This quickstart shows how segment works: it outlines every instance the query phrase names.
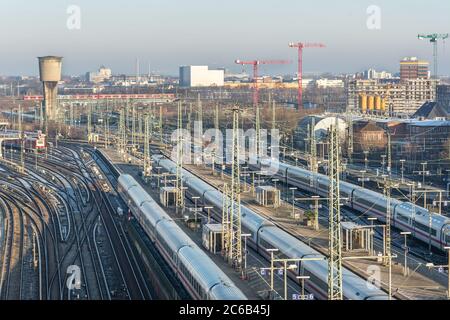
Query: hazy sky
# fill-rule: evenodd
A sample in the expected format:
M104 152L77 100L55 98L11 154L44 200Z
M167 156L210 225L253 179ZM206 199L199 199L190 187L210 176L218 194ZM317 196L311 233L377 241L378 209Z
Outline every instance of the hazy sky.
M308 49L304 56L304 71L356 72L372 67L397 72L399 59L409 55L432 60L432 47L428 42L417 40L417 33L450 33L450 0L321 0L308 1L298 0L69 0L0 0L0 75L37 74L37 55L60 55L64 57L63 68L65 74L82 74L103 64L112 68L114 73L134 73L136 56L141 60L141 70L147 72L149 60L153 69L168 74L176 74L180 64L205 64L215 67L226 67L239 72L243 68L234 64L234 59L288 59L294 62L291 66L261 66L261 73L295 73L296 51L287 47L289 41L320 41L328 46L324 49ZM69 30L66 25L69 15L66 11L69 5L78 5L81 10L81 30ZM368 30L366 23L369 16L366 11L371 4L381 8L381 30ZM446 47L440 46L440 73L450 74L450 38Z

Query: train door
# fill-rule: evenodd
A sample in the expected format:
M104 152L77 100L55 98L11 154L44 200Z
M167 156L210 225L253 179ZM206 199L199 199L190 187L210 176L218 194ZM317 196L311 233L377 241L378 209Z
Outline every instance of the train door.
M441 231L441 246L443 247L450 246L450 225L448 224L446 225L444 225Z

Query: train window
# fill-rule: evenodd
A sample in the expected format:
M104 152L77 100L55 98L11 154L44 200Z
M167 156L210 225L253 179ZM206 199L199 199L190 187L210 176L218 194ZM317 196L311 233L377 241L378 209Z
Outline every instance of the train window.
M414 226L418 229L422 231L424 231L428 233L430 232L430 227L427 225L422 224L416 221L414 222ZM437 235L437 231L435 229L431 229L431 234L432 236L436 236Z
M397 219L403 222L405 222L409 224L409 218L403 215L399 214L397 214Z

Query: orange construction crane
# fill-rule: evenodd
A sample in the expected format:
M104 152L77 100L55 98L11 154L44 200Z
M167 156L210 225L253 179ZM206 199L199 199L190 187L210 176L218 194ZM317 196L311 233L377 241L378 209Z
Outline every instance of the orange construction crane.
M325 46L324 44L318 43L297 43L291 42L290 44L289 42L289 47L298 49L298 102L298 110L301 110L303 107L303 90L302 86L303 60L303 49L306 48L324 48Z
M236 65L237 64L244 65L253 65L253 105L256 107L258 103L259 99L258 82L257 84L258 72L258 66L262 64L290 64L291 62L292 61L284 60L257 60L249 61L235 60Z

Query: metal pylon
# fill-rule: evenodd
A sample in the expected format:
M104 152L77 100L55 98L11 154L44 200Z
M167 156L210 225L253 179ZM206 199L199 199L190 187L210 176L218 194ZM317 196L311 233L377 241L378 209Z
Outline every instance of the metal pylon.
M389 275L388 283L390 284L392 279L391 278L392 259L391 242L391 190L394 186L391 180L384 176L384 194L386 198L386 223L384 233L385 231L384 240L384 248L385 256L383 261L385 266L389 268L388 277ZM390 300L392 296L391 285L389 285L388 294Z
M352 163L353 159L354 145L354 140L353 125L353 121L351 112L350 108L347 107L347 115L348 135L348 150L347 150L349 162Z
M241 227L241 204L240 195L241 191L240 184L240 150L239 127L239 115L240 109L236 105L233 109L233 113L232 158L232 175L231 198L230 225L231 225L231 242L230 261L236 269L241 270L242 264L242 250Z
M339 152L339 139L337 127L335 124L330 127L329 146L329 162L328 166L329 174L329 246L328 273L328 300L343 300L342 275L342 251L341 228L340 205L339 178L340 165Z
M87 126L88 142L91 142L92 128L92 119L91 110L91 106L92 105L88 104L87 109Z
M147 115L145 117L145 121L144 125L145 129L145 134L143 144L144 142L144 176L150 176L152 170L151 159L149 143L150 139L150 117L151 116Z
M223 187L222 220L222 229L223 233L222 242L222 253L226 260L230 257L231 240L231 236L230 217L231 201L229 189L228 184L225 183Z
M163 115L162 105L160 105L159 108L159 129L160 141L162 145L164 143L163 138Z
M177 130L178 128L177 137L177 152L176 175L176 207L177 213L181 208L181 212L185 211L184 210L183 177L182 179L183 163L183 146L184 142L182 128L183 130L182 111L182 106L181 101L178 104L178 119Z
M125 153L126 151L127 138L126 137L126 127L125 110L123 109L120 110L119 127L119 136L118 140L119 146L119 152L121 153Z

